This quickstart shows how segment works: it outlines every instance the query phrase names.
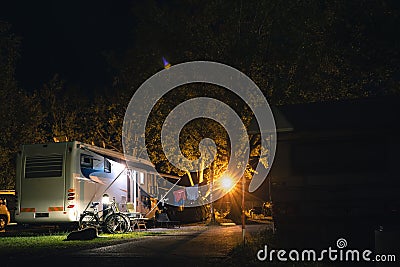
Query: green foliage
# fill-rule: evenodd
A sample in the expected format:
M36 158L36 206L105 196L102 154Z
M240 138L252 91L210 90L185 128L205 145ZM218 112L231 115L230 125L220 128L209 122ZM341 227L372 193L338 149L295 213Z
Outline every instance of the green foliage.
M198 162L199 166L186 166L187 169L197 168L201 170L206 167L206 172L200 171L193 173L177 168L170 163L165 155L165 151L161 143L161 129L166 118L177 105L187 100L198 97L204 96L219 100L232 107L242 120L245 126L249 126L251 114L247 105L235 95L222 88L213 85L196 83L191 85L182 86L165 95L156 105L150 114L146 129L146 145L150 158L162 172L178 174L179 175L187 175L191 185L210 181L211 170L210 166L205 166L203 161ZM213 120L206 118L198 118L187 123L179 134L179 140L180 150L185 157L190 160L196 160L200 158L201 152L199 148L200 141L206 138L212 139L215 143L217 150L214 169L214 179L220 178L227 168L230 156L238 157L240 155L231 155L231 147L231 143L227 132L220 124ZM223 120L224 115L220 110L212 110L216 107L210 106L200 107L208 110L212 113L218 113ZM236 147L232 148L237 153L243 153L242 147ZM176 161L180 151L170 151L175 157ZM203 151L203 157L207 154L212 155L211 151ZM168 138L175 138L173 135ZM254 147L259 146L258 142ZM164 142L169 143L168 139ZM250 175L250 171L246 174ZM249 167L248 171L252 170Z
M35 133L38 125L37 118L40 122L41 114L38 105L34 100L35 96L27 94L18 88L15 78L15 71L16 61L19 56L18 52L20 43L20 39L10 32L10 25L0 21L0 115L0 167L0 189L13 189L15 177L15 160L17 151L18 151L20 142L34 142L39 141Z
M271 104L282 104L323 101L395 94L400 94L398 77L399 53L398 31L399 11L394 1L363 1L353 2L337 0L328 2L314 1L207 1L193 0L184 2L173 0L168 2L152 0L133 4L132 11L138 25L133 32L136 41L132 48L118 54L110 54L110 60L117 71L115 82L121 88L136 88L154 73L162 69L161 57L165 56L172 64L197 60L208 60L221 62L237 68L252 78L264 93ZM168 106L160 109L156 106L154 115L147 128L147 148L153 161L164 171L184 174L166 162L160 144L160 132L163 119L176 104L198 95L198 86L175 93L171 99L180 100L173 103L166 99L161 100L158 104ZM205 128L204 120L197 120L188 125L180 135L182 153L195 160L199 156L198 143L207 133L218 132L216 139L220 155L226 156L217 160L216 170L224 170L224 163L229 152L227 142L223 143L222 138L225 134L212 124ZM268 155L260 155L260 141L258 136L251 136L251 163L248 167L248 175L253 172L252 166L259 160L268 167ZM251 114L240 114L244 121L251 119ZM229 98L222 95L222 101L232 104Z
M138 25L134 32L137 43L119 59L114 57L114 62L122 71L118 81L135 88L152 74L161 68L161 56L166 56L172 64L182 62L197 60L209 60L222 62L237 68L251 77L260 87L271 102L275 104L322 101L399 93L398 67L399 63L399 47L398 36L399 10L396 1L359 1L355 2L338 0L326 2L316 1L209 1L205 4L201 0L161 2L153 0L134 4L132 9Z
M15 157L20 145L25 143L52 142L54 137L81 141L121 151L121 137L123 118L128 102L139 85L163 67L161 57L165 56L173 65L182 62L198 60L216 61L233 66L251 77L264 93L270 104L283 104L399 94L399 9L396 1L364 0L355 2L339 0L327 1L227 1L213 0L205 2L200 0L180 1L176 0L164 1L149 0L132 2L132 18L137 25L131 32L134 42L124 50L114 51L104 51L109 67L114 74L112 84L106 89L94 91L90 95L80 88L71 86L57 74L33 94L31 87L27 92L20 88L15 78L15 71L21 40L11 32L9 23L0 22L0 157L0 189L12 189L14 185L15 167ZM167 163L159 141L162 123L168 113L179 103L197 96L208 96L219 99L230 105L239 115L247 127L250 123L251 114L243 103L222 90L203 86L186 86L164 98L154 108L146 129L147 137L147 148L153 161L162 171L183 174ZM194 159L199 156L198 141L206 137L214 139L218 147L216 174L224 170L227 158L231 156L225 130L218 126L200 119L192 122L180 134L181 148L186 156ZM267 167L269 155L260 155L260 141L258 136L251 136L251 162L246 173L251 174L253 165L259 160ZM208 179L209 172L192 174L194 180ZM144 151L136 151L138 157ZM142 137L130 137L134 140Z

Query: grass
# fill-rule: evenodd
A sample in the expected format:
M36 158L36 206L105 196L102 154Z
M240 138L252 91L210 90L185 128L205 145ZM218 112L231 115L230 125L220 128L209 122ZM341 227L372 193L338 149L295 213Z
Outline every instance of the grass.
M26 236L0 237L0 255L17 255L21 257L39 253L54 254L60 253L64 254L66 253L84 249L88 249L115 244L129 240L146 237L147 236L161 235L165 232L131 232L123 234L101 234L99 237L92 240L82 241L77 240L71 241L66 241L67 233L33 234Z

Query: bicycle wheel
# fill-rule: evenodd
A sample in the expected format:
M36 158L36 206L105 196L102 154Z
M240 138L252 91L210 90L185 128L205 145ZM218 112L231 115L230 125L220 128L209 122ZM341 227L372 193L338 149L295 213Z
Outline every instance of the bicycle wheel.
M91 214L86 214L82 215L79 221L79 229L84 229L88 227L93 227L97 228L100 225L98 219L94 216Z
M119 233L124 233L128 231L130 226L130 224L128 220L121 214L110 214L106 219L105 224L105 228L107 232L116 234Z

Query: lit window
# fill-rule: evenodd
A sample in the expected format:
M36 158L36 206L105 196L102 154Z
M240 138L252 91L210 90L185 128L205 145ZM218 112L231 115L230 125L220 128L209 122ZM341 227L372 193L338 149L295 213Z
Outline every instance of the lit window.
M109 173L111 173L111 162L106 159L105 158L104 165L104 172Z
M144 178L144 174L145 173L141 172L139 174L139 182L140 184L144 184L145 183Z

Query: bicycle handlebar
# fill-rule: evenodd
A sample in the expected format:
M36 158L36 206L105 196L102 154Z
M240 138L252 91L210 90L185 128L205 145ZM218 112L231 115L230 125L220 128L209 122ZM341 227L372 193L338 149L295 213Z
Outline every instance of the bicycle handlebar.
M114 211L115 212L119 212L118 208L115 201L111 201L107 208L103 208L102 212L103 211L110 210L110 209ZM92 202L92 206L91 204L90 208L94 209L101 203L97 202Z

